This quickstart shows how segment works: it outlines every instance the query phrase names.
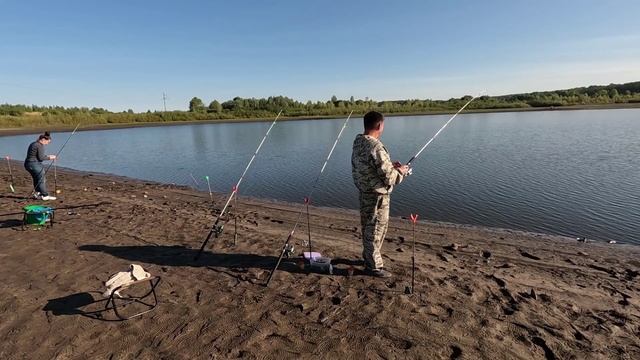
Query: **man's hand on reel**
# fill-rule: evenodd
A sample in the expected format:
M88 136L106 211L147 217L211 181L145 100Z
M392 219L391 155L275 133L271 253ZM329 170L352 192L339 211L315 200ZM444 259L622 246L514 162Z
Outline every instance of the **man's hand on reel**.
M404 165L401 163L397 161L393 163L394 168L400 172L403 176L407 176L412 174L412 170L408 165Z

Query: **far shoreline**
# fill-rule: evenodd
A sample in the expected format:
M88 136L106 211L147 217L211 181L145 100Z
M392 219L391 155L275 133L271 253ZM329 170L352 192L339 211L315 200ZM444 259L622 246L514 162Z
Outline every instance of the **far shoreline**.
M79 127L77 131L87 131L121 129L144 127L177 126L184 125L246 123L272 121L272 118L237 118L235 119L201 120L154 122L140 122L108 124L96 124ZM491 113L499 113L545 111L599 110L626 109L640 109L640 103L626 103L624 104L584 105L553 107L519 108L495 109L476 109L462 112L462 114ZM0 137L33 134L37 134L43 131L60 132L65 132L73 130L75 126L66 126L54 125L49 127L30 127L8 128L0 128ZM397 113L385 114L386 117L415 116L443 115L456 113L453 110L451 111L415 112ZM330 116L310 116L288 117L281 118L279 121L290 121L313 120L336 119L345 118L347 115L334 115ZM354 115L360 116L363 114L355 114Z

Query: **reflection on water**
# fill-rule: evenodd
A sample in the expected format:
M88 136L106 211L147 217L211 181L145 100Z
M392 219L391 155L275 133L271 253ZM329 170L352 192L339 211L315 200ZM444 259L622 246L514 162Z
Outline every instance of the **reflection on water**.
M640 110L593 110L459 115L414 163L414 175L398 186L393 195L391 214L404 216L413 212L433 220L501 227L640 243ZM190 173L197 177L202 190L207 189L203 177L207 174L215 191L228 192L239 177L270 123L238 123L172 126L80 132L69 143L60 160L60 165L82 170L103 172L163 182L194 186ZM318 172L344 119L281 122L274 127L242 185L241 194L297 202L301 201ZM353 208L357 207L357 194L351 179L350 163L351 143L362 127L360 118L353 118L325 171L313 200L314 205ZM394 159L405 162L433 135L449 116L388 117L382 139ZM35 135L0 138L0 154L20 159ZM55 152L69 134L56 134L48 152Z

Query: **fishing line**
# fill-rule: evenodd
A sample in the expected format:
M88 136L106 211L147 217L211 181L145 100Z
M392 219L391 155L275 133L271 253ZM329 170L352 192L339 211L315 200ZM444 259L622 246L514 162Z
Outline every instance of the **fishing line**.
M196 186L196 190L199 186L199 184L195 178L192 173L189 173L190 176Z

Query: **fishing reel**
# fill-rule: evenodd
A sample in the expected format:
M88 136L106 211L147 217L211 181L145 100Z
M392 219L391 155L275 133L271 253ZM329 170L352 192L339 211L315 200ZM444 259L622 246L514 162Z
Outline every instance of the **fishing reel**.
M213 231L216 238L223 233L224 225L222 224L220 225L214 225L213 227Z
M288 258L294 255L294 248L293 244L286 244L283 250L283 254Z

